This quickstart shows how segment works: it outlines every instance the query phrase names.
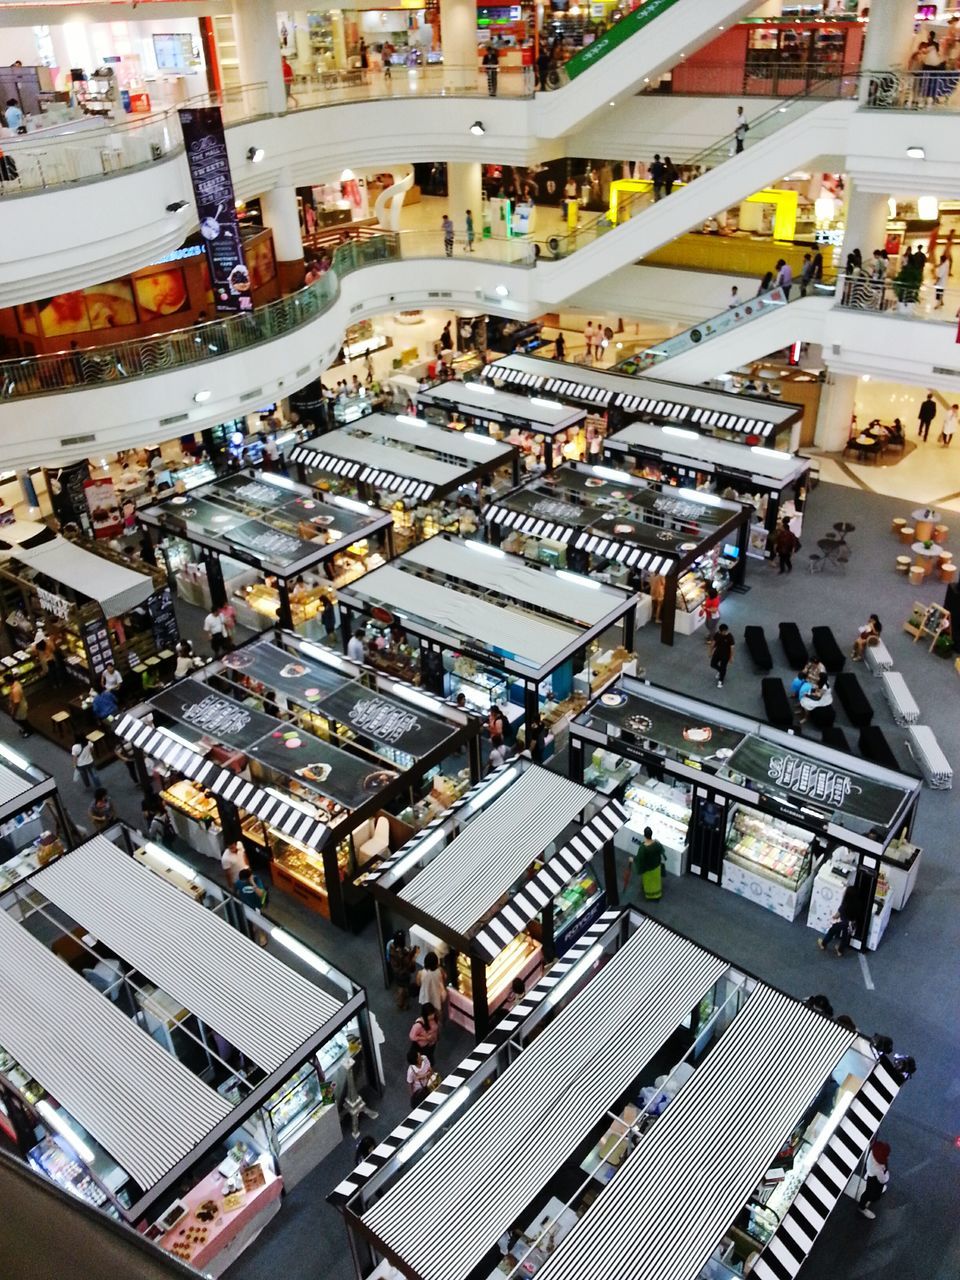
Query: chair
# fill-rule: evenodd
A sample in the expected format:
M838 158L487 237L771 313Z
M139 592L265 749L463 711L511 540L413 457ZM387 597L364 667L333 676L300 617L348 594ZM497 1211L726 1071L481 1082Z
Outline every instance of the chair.
M817 626L812 629L813 648L817 656L823 663L829 673L834 674L841 672L845 664L845 657L838 645L830 628L826 626Z
M851 754L851 749L845 734L842 729L835 726L824 727L821 734L821 740L824 745L836 750Z
M834 693L839 700L851 722L856 728L863 728L873 720L873 709L855 674L843 672L837 676L834 685Z
M896 557L895 566L896 571L905 575L909 573L912 562L910 557L906 555L901 555Z
M808 722L814 727L822 731L829 729L834 723L836 715L835 709L831 703L830 705L814 707L807 714Z
M768 722L775 727L786 730L793 728L793 710L781 679L777 677L766 677L761 682L761 691Z
M362 865L376 858L382 857L390 852L390 845L389 841L390 831L389 821L386 816L382 815L375 820L369 818L354 831L354 841L358 864Z
M790 667L795 671L802 669L808 662L808 651L802 639L798 626L792 622L782 622L778 625L780 641Z
M823 571L824 557L815 551L808 554L808 569L811 574Z
M772 670L773 663L763 629L760 625L751 625L744 628L744 640L749 653L757 669L764 672L768 672Z
M900 766L881 729L874 725L868 725L861 730L859 736L859 746L860 752L865 759L880 766L899 772Z

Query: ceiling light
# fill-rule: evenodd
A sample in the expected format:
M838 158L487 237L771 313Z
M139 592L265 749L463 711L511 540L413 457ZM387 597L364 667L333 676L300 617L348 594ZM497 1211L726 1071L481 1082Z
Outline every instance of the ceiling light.
M917 210L919 219L923 221L936 221L939 216L939 204L937 196L924 195L919 197L917 201Z
M483 136L486 132L485 127L482 122L478 120L471 124L470 129L471 134L478 137Z
M495 292L499 298L505 298L509 296L509 292L508 287L501 283L495 287Z
M211 398L212 392L206 388L195 393L194 398L195 403L200 404L206 403Z
M612 109L616 105L615 101L610 101L609 105Z
M178 200L170 203L166 206L166 211L170 213L176 213L187 207L187 200Z
M908 158L921 160L925 158L925 149L921 146L908 146L906 149L906 154Z
M355 180L355 174L351 169L347 168L342 171L340 178L340 182L347 182Z
M252 146L247 150L247 157L250 162L255 164L259 163L264 159L265 153L264 149L260 147Z

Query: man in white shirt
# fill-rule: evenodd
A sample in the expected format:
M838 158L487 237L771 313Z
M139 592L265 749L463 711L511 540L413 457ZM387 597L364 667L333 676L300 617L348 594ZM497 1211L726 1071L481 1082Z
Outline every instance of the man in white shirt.
M221 857L221 865L229 885L232 889L236 884L241 870L250 866L245 849L241 841L237 840L225 848Z
M960 419L960 406L953 404L946 415L943 422L941 432L941 442L945 447L949 447Z
M202 628L209 638L212 651L215 657L219 656L224 647L226 639L224 622L217 612L211 609L206 616Z
M123 682L123 676L117 671L113 662L108 662L102 678L102 687L106 690L114 692L122 686Z
M364 632L362 628L358 628L348 642L347 651L347 655L350 660L357 663L361 663L365 662Z

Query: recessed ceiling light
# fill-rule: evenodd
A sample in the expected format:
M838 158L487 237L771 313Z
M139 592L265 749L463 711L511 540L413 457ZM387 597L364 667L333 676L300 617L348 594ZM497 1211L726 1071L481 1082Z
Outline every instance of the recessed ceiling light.
M194 398L195 403L200 404L207 402L211 398L212 392L206 388L195 393Z
M509 296L509 292L508 287L501 283L495 287L495 293L501 298L505 298Z
M471 134L475 136L483 136L486 132L485 127L481 121L475 121L470 127Z
M260 147L252 146L247 150L247 157L250 162L255 164L260 162L264 159L265 153L264 149Z
M925 158L925 149L921 146L908 146L906 149L906 153L909 158L921 160Z

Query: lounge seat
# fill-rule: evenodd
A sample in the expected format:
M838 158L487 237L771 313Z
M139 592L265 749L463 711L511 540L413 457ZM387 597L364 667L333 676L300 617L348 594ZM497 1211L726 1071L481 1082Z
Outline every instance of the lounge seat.
M883 732L878 726L868 725L861 730L859 736L859 746L860 752L865 759L878 765L899 772L900 766Z
M791 622L780 622L779 627L779 635L781 644L787 659L788 664L792 670L796 671L805 667L809 659L808 651L797 625Z
M839 700L851 722L856 728L862 728L870 724L873 718L873 709L861 686L857 676L852 673L841 673L836 678L834 685L834 694Z
M793 727L793 710L782 681L779 677L765 677L761 683L762 697L768 722L775 727L786 730Z
M824 745L836 750L851 754L851 749L849 743L843 730L835 726L830 726L822 730L821 740Z
M817 656L824 665L829 673L834 674L841 672L845 664L845 657L838 645L830 628L826 626L817 626L812 629L813 648Z
M773 663L763 628L758 625L751 625L744 628L744 642L757 669L763 672L772 671Z
M807 719L810 725L818 729L823 730L828 728L833 725L836 715L835 709L831 703L830 705L814 707L807 714Z

